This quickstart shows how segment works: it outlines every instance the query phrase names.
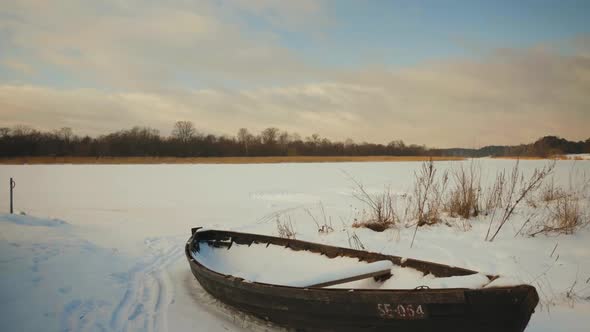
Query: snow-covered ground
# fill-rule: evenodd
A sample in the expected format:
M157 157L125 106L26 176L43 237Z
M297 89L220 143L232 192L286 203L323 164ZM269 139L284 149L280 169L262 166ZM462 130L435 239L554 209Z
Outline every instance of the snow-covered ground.
M586 153L584 154L570 154L566 155L568 159L577 160L590 160L590 154Z
M0 183L6 184L0 192L0 212L8 212L8 177L16 179L15 209L27 215L0 214L0 320L5 331L63 331L130 330L163 331L273 331L277 328L224 306L204 292L190 272L182 249L194 225L277 235L277 229L273 213L278 212L291 217L297 238L348 247L353 231L368 250L434 261L503 276L536 285L542 300L526 331L587 331L590 321L590 230L584 229L572 235L524 237L515 235L527 217L526 208L520 209L494 242L486 242L487 218L482 216L472 220L470 228L455 220L451 227L445 225L422 228L418 231L414 245L410 248L413 230L405 228L378 233L365 229L352 229L350 225L362 206L353 196L352 177L364 184L368 192L379 193L387 186L400 195L412 192L414 173L421 165L416 162L386 163L255 164L247 165L68 165L0 166ZM590 172L590 161L557 161L554 180L556 184L566 186L570 183L572 170ZM498 170L512 168L514 160L481 159L483 182L492 180ZM322 215L320 201L335 231L321 235L306 209L319 219ZM545 164L543 160L520 161L522 169L528 172ZM457 168L461 162L436 162L437 169Z

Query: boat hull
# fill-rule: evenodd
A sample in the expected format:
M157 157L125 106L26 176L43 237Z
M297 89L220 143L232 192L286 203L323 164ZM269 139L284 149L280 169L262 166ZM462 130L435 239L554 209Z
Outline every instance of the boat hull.
M526 285L507 287L476 289L439 289L393 290L301 288L250 282L232 276L220 274L205 267L194 259L191 253L201 242L229 238L235 242L254 242L280 244L293 248L308 247L328 253L332 250L339 250L347 256L357 255L369 260L367 254L377 260L387 257L395 263L400 263L400 257L327 246L294 240L289 240L251 234L215 231L194 232L186 246L186 254L193 274L205 290L219 300L242 311L279 325L301 331L485 331L524 331L538 301L538 297L534 287ZM407 265L428 263L408 260ZM432 263L435 271L442 265ZM455 273L463 271L475 272L459 268ZM446 266L451 270L458 268Z

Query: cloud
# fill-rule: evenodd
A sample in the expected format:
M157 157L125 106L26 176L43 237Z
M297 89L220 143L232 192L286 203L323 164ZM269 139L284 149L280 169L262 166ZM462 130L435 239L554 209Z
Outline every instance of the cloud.
M248 13L264 20L270 24L276 27L288 30L298 30L320 26L325 26L332 23L326 14L327 1L321 0L301 0L295 1L273 0L232 0L223 2L229 4L239 11Z
M332 139L385 142L396 139L439 147L461 146L474 147L490 144L513 144L531 141L543 135L554 134L573 139L586 139L590 113L590 56L587 37L576 38L566 50L547 47L496 50L473 59L454 59L436 62L432 61L398 69L375 66L340 67L326 70L282 44L280 31L296 30L312 35L331 21L323 1L240 0L230 1L169 1L160 3L140 1L9 1L0 8L0 74L5 67L14 75L22 75L20 79L0 79L0 121L3 125L26 124L42 129L53 129L68 125L81 134L97 135L137 125L152 126L167 134L176 120L191 120L204 132L234 134L241 126L256 131L272 125L304 135L319 133ZM63 88L60 80L67 80L77 89ZM45 74L44 86L33 79ZM265 22L263 28L253 26L250 21Z
M318 16L319 7L313 6L313 1L289 2L242 0L229 6L227 1L219 2L197 1L188 3L184 1L168 1L163 3L140 1L72 1L63 0L54 2L34 1L17 1L4 4L0 10L0 45L5 44L7 50L25 52L30 66L44 66L77 77L85 86L133 90L154 90L185 86L188 82L194 84L218 84L231 80L236 82L281 81L314 75L316 71L277 41L277 36L269 32L256 30L238 21L240 13L246 9L254 15L265 17L277 24L292 25L306 15Z
M3 58L5 59L0 59L0 65L1 65L13 71L18 72L24 75L31 75L34 71L34 69L30 65L25 62L12 58Z
M55 128L66 125L85 133L98 134L135 125L149 125L167 133L175 120L192 120L204 132L233 134L242 126L258 131L271 125L298 132L304 136L317 132L330 138L342 140L348 137L361 141L387 142L394 139L440 147L460 146L473 147L491 144L513 144L528 142L549 133L573 139L587 139L587 125L590 121L590 100L586 97L590 87L590 58L583 55L569 55L530 49L526 50L503 50L478 61L461 60L426 64L395 71L373 69L342 73L323 82L263 88L225 89L207 89L158 93L111 93L94 90L61 90L49 88L24 86L0 86L0 121L7 124L24 123L38 127Z

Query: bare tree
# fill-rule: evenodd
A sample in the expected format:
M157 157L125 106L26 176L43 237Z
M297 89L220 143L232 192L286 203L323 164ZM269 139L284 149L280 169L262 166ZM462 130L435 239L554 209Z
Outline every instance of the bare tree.
M352 146L356 144L355 143L354 140L350 138L346 138L346 139L343 144L344 144L344 147L347 148Z
M240 143L244 146L246 155L248 156L249 154L249 145L253 138L253 135L245 128L240 128L238 131L237 138L239 143Z
M301 141L301 136L297 133L291 133L290 136L290 141L292 142L296 142Z
M393 140L387 145L395 149L404 149L406 146L403 140Z
M278 128L270 127L262 131L261 136L263 145L264 144L275 144L277 141L279 130Z
M282 147L286 147L290 141L290 136L288 132L286 131L282 131L278 137L278 142Z
M55 131L55 135L61 139L67 142L69 142L73 135L73 130L69 127L63 127L58 130Z
M243 143L247 143L250 134L247 128L240 128L238 131L237 136L238 142Z
M1 128L0 129L0 135L1 137L5 137L8 136L11 130L11 129L7 127L3 127Z
M310 143L316 145L316 146L320 144L321 138L321 136L319 134L315 133L310 137L307 137L306 140Z
M189 121L178 121L174 124L174 128L172 132L172 136L175 138L179 139L181 141L186 142L190 140L191 138L195 136L196 132L196 130L193 123Z
M13 136L26 136L31 134L35 132L35 129L29 126L25 125L15 125L11 131Z

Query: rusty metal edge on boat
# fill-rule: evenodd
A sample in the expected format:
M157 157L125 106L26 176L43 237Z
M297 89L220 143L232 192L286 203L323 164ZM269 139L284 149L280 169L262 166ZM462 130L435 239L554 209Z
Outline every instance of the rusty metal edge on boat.
M284 327L300 331L390 331L396 329L403 331L524 331L539 300L536 290L533 286L527 285L473 289L458 288L450 289L431 289L423 286L412 290L400 289L357 289L312 287L302 288L255 282L210 270L194 258L192 252L198 251L201 245L230 248L233 244L248 245L255 243L280 246L297 251L304 250L330 257L352 257L369 263L386 259L399 266L412 268L437 277L461 276L479 273L468 269L430 262L377 253L271 236L219 230L202 230L197 226L191 230L192 234L185 246L185 253L193 274L204 289L220 301L239 310ZM491 282L498 276L488 275Z

